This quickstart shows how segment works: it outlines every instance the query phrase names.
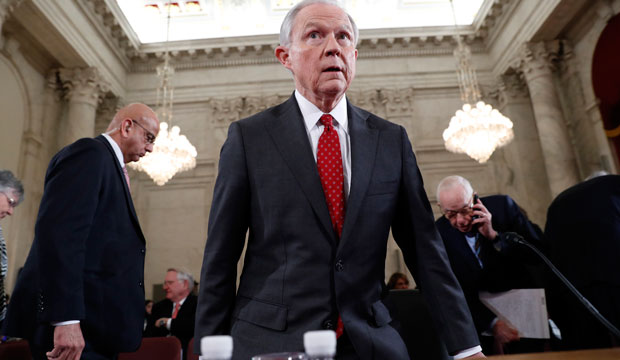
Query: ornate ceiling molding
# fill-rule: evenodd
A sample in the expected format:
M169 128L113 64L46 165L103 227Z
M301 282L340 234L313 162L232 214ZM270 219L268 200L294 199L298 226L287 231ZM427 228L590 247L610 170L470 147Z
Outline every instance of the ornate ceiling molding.
M276 63L273 52L278 43L277 35L264 35L243 37L170 42L169 46L175 66L179 69L265 64ZM359 50L361 59L370 58L414 56L434 56L451 54L454 46L454 27L450 26L435 27L362 30L360 36ZM161 61L164 50L164 43L140 44L136 34L132 30L117 4L112 0L74 0L104 31L100 31L115 48L118 55L124 58L129 70L137 72L152 72ZM486 51L487 38L495 31L507 12L519 0L486 0L472 26L461 26L459 31L474 52L480 53Z

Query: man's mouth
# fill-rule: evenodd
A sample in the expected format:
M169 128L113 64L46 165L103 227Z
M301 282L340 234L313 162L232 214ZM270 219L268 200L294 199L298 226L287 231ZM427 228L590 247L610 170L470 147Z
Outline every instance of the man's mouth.
M322 71L324 72L342 72L342 68L341 68L337 66L333 66L331 67L327 67L327 68Z

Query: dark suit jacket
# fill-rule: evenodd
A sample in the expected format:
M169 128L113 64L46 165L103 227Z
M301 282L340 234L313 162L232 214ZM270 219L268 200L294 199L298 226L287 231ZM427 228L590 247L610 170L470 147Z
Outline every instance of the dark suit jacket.
M444 216L435 221L445 245L452 268L464 292L477 329L479 333L488 330L495 315L481 303L478 297L478 291L498 292L518 288L535 288L542 287L542 276L538 267L532 267L526 264L536 264L537 260L531 250L519 245L502 244L502 252L498 252L490 241L480 235L480 256L485 267L481 268L476 257L469 246L464 234L451 226L449 222ZM492 227L500 233L507 232L515 232L524 237L525 240L538 247L542 246L542 232L538 226L530 222L520 210L514 200L505 195L496 195L481 198L482 202L492 215Z
M545 231L550 259L574 286L610 321L620 328L620 175L609 175L597 177L574 186L558 195L549 208ZM550 289L549 300L550 314L561 328L565 349L574 349L611 346L610 336L603 326L597 323L594 319L563 285L554 278Z
M478 345L478 341L460 288L450 269L443 245L435 228L431 211L412 149L404 129L348 104L348 117L352 157L352 180L342 235L340 240L332 226L318 172L297 102L293 95L287 102L231 125L221 155L209 222L209 230L202 271L196 322L196 338L216 334L231 334L234 339L234 359L246 359L259 353L303 350L302 338L305 331L334 327L340 314L346 331L361 359L408 359L406 347L395 329L390 326L391 316L381 300L385 295L384 271L387 239L391 229L416 280L424 285L424 294L443 334L449 351L453 352ZM237 293L235 293L236 268L249 228L249 234L243 272Z
M154 322L163 317L170 318L173 311L173 302L168 299L164 299L153 306L152 313L149 319L144 335L146 337L155 337L171 335L177 337L181 342L184 351L186 351L188 343L194 335L195 321L197 298L194 294L189 294L179 310L176 318L171 320L170 331L165 327L156 327Z
M35 227L35 238L25 265L17 281L7 316L5 334L27 338L40 346L52 349L53 329L49 323L70 320L80 320L84 337L94 348L106 352L134 351L140 344L144 317L144 291L143 282L145 243L122 170L110 144L102 135L95 138L83 138L64 148L52 158L46 174L44 190Z

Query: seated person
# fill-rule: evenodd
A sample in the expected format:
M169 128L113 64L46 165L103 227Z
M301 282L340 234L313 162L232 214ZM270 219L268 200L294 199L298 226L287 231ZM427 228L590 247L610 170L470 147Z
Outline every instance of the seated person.
M163 287L166 293L166 299L159 302L154 305L144 335L145 337L174 336L178 338L182 345L184 360L186 357L187 346L194 335L195 316L197 303L197 298L192 292L194 285L194 280L192 275L188 271L172 268L167 271Z
M542 243L542 233L539 227L529 221L512 199L505 195L495 195L478 199L468 180L459 176L450 176L443 179L438 185L437 194L438 204L444 216L435 222L444 242L453 271L462 288L479 335L484 354L530 352L543 350L543 342L536 340L520 341L518 331L500 319L479 300L479 291L498 292L521 288L542 288L542 277L540 268L529 268L524 262L540 264L530 249L517 245L513 245L505 238L515 232L527 241L539 247ZM483 333L494 337L482 337Z
M402 273L398 272L394 272L391 276L387 284L387 286L388 290L397 289L409 289L409 281L406 275Z

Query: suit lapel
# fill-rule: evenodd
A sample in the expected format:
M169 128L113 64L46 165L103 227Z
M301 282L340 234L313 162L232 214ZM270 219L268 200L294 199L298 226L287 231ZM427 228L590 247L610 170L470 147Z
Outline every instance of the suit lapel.
M332 240L337 242L337 236L332 224L318 172L301 113L293 94L289 100L280 106L280 110L275 117L268 119L266 128L280 154L295 177L317 216Z
M347 109L349 125L349 131L351 147L351 186L349 196L346 205L346 214L340 246L346 241L348 236L351 232L358 214L369 184L375 160L377 148L379 131L368 123L368 113L364 113L358 108L353 106L347 101Z
M122 182L124 190L126 202L130 210L132 216L132 220L135 224L141 238L144 242L144 236L141 230L131 195L130 190L126 181L124 175L122 168L119 162L112 146L106 138L101 135L94 138L102 143L107 147L111 154L113 162L115 166L116 172L118 177Z

